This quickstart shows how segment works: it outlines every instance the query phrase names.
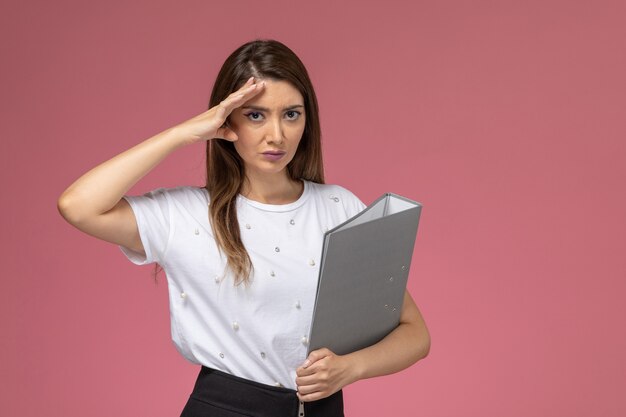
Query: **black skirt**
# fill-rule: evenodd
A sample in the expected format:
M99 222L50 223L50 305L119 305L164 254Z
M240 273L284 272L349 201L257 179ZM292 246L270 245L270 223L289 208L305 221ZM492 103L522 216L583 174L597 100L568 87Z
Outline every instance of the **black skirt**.
M296 391L288 388L271 386L242 378L223 372L202 366L193 390L182 412L181 417L323 417L344 417L342 390L326 398L310 402L301 402L296 395Z

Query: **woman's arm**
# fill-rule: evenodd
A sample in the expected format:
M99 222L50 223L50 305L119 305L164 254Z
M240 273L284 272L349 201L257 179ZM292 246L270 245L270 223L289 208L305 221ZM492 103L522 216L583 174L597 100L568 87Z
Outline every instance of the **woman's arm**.
M170 154L179 148L189 144L219 137L233 141L238 139L234 131L222 126L230 113L262 90L263 84L254 84L252 78L240 89L233 93L218 105L180 124L162 132L117 155L87 172L66 189L59 198L57 204L59 212L68 222L84 232L101 239L127 247L141 253L144 252L139 236L134 215L128 203L122 198L128 190Z
M406 368L421 359L427 356L430 348L430 335L420 312L409 293L406 290L399 324L392 332L379 342L371 346L346 355L337 355L325 348L311 352L303 365L297 369L296 383L298 387L298 396L303 401L314 401L331 395L345 386L358 380L394 373Z
M144 141L97 166L80 177L62 193L57 202L58 210L68 222L82 231L98 238L125 246L142 253L143 249L132 210L128 204L122 197L130 188L171 153L185 144L186 138L174 128L170 128Z

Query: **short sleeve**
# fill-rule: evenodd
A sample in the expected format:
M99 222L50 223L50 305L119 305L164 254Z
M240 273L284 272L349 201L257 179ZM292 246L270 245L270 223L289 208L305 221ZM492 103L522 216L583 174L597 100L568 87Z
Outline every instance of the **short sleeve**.
M145 251L145 256L124 246L119 246L121 250L131 262L137 265L143 265L161 261L167 248L170 237L171 223L170 211L171 209L167 194L168 190L164 188L159 188L138 196L124 196L123 198L128 202L134 213L141 241Z
M343 187L338 186L341 191L343 195L344 206L347 214L349 218L354 216L364 210L367 206L354 194L349 190Z

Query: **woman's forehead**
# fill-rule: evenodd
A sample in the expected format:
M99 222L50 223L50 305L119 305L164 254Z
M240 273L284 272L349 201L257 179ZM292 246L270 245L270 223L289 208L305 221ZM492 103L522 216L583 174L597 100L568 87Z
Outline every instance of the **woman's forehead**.
M280 110L299 105L304 106L304 99L300 93L292 84L287 81L281 80L261 79L257 79L256 83L265 82L265 86L262 92L255 96L245 103L244 107L254 106L255 107L261 107L272 110L278 109Z

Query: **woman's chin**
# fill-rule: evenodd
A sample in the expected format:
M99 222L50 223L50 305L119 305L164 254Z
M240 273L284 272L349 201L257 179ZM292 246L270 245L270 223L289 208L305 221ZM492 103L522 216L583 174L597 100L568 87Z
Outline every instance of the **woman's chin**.
M281 164L279 165L275 164L268 166L264 164L264 166L246 167L246 172L255 176L278 176L287 175L286 164Z

